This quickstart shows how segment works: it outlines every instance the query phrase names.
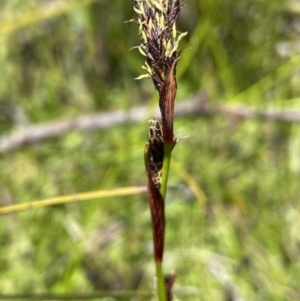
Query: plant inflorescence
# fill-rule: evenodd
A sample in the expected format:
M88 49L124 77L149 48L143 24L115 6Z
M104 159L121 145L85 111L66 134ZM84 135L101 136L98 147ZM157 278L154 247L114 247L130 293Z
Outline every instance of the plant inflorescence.
M164 248L165 218L165 205L166 191L171 157L171 153L177 141L175 137L173 128L174 114L174 104L177 90L176 71L176 67L180 57L180 51L178 51L179 40L188 33L178 33L176 27L176 23L183 5L181 0L135 0L134 9L138 16L137 22L139 27L139 33L141 40L141 44L137 47L142 55L146 57L145 65L141 67L147 71L147 73L136 78L151 77L155 88L158 92L159 98L159 106L161 114L161 121L154 119L150 120L149 137L145 147L145 164L148 182L148 188L149 202L152 220L154 251L154 255L156 266L158 286L158 296L160 300L172 300L171 289L176 276L173 275L164 277L162 267Z

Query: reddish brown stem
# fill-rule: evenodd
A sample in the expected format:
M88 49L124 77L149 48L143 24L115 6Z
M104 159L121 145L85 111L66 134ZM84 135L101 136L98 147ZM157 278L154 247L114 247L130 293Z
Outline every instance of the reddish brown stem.
M157 186L153 183L151 171L148 171L148 188L149 202L151 214L152 222L153 235L154 247L154 253L155 261L160 263L163 261L164 239L165 227L164 204L163 198Z
M176 75L176 65L179 58L178 56L173 62L167 75L160 94L159 104L162 116L162 120L163 138L165 143L168 144L174 143L173 142L174 135L173 130L174 106L174 105L177 88Z

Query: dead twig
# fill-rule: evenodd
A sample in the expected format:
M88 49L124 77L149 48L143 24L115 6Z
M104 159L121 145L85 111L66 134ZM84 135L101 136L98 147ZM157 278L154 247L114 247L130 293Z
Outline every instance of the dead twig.
M148 119L152 116L160 116L159 110L150 111L148 106L142 106L131 109L127 111L123 110L82 115L75 118L53 120L49 122L38 124L34 124L15 129L10 133L6 135L0 136L0 152L5 153L19 148L25 145L36 143L46 139L58 137L77 130L81 131L88 130L103 129L127 123L132 124ZM196 115L201 116L224 115L225 117L241 119L258 119L270 121L279 121L293 123L300 123L300 109L288 109L284 110L266 109L259 110L248 106L226 105L215 107L210 103L206 94L202 92L200 92L176 104L175 111L175 116L179 116Z

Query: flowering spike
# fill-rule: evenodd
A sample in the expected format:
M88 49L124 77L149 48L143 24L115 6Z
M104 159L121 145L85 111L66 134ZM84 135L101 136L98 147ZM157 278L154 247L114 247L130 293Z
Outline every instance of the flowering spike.
M159 95L159 106L161 114L161 122L154 119L150 120L149 133L149 138L146 144L144 154L145 166L148 179L148 192L152 223L154 246L154 255L156 263L161 264L163 259L165 225L164 202L171 152L178 140L174 136L173 129L174 105L177 88L176 75L176 67L177 63L180 58L178 50L178 46L180 41L187 33L178 34L176 27L176 22L182 7L182 0L135 0L134 9L138 16L139 35L141 39L141 44L137 47L142 55L146 57L145 65L141 67L148 72L135 79L139 79L150 76ZM158 290L161 294L160 297L165 294L162 292L166 290L166 296L159 299L171 301L171 289L176 276L168 276L165 283L158 281ZM159 288L161 285L162 291Z

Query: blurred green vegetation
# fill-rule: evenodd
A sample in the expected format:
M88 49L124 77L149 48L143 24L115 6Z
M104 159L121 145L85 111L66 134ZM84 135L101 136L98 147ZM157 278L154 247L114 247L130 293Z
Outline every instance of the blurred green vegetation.
M167 235L165 261L165 272L177 272L175 291L181 292L180 300L233 300L300 300L300 210L299 199L300 153L300 125L280 122L235 119L224 116L206 117L190 116L175 119L177 137L190 136L178 144L174 150L167 204ZM122 22L134 18L133 1L83 0L1 0L0 5L0 134L5 135L17 127L88 113L130 108L142 104L149 104L149 108L156 104L155 92L149 79L134 81L142 72L143 57L135 50L128 50L139 43L137 25ZM98 290L115 290L136 291L136 298L123 297L123 300L150 300L137 295L152 288L154 269L152 258L152 233L146 195L113 198L55 206L0 216L0 294L90 294ZM209 0L186 0L178 26L179 30L189 32L180 45L185 48L178 66L178 102L200 90L204 90L215 104L241 104L264 108L300 108L299 45L299 13L296 2L273 0L253 1ZM145 185L143 150L148 133L146 120L140 124L116 126L106 130L76 132L0 154L0 205L4 206L56 196L135 185ZM204 195L206 202L192 194L191 183Z

